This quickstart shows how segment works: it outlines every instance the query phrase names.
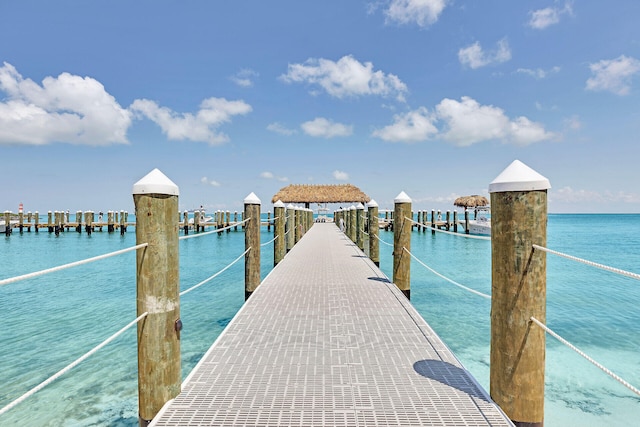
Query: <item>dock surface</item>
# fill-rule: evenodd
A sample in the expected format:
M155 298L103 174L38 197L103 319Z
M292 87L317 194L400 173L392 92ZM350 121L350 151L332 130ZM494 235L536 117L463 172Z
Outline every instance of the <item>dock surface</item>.
M333 223L320 223L314 225L264 280L183 383L182 392L164 407L150 426L418 426L512 426L512 424L397 288Z

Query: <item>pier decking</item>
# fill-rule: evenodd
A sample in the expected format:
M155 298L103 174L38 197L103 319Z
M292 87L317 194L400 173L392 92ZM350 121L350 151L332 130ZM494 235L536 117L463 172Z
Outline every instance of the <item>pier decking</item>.
M483 426L512 426L510 422L395 286L334 224L320 223L314 225L261 284L185 381L181 393L161 410L150 425L157 426L333 425L338 426L376 425Z

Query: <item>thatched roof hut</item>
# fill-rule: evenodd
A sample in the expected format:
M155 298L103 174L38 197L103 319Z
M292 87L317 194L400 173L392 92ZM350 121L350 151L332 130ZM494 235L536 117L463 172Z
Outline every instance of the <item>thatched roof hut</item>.
M478 195L472 195L470 196L465 196L455 199L454 204L456 206L468 208L483 207L489 205L489 201L486 197Z
M311 203L325 204L328 203L346 203L357 202L366 203L371 199L356 186L350 184L332 185L299 185L293 184L279 190L272 198L272 204L279 200L285 203L304 203L308 206Z

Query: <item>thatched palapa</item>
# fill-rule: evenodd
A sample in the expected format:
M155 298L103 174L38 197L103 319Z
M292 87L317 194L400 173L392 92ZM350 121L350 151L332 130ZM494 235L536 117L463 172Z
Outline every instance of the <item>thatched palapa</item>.
M272 197L272 204L279 200L285 203L304 203L308 206L311 203L325 204L326 203L346 203L354 202L366 203L371 199L357 187L351 184L331 185L299 185L293 184L281 189Z
M489 201L486 197L478 195L473 195L469 196L465 196L455 199L454 204L456 206L463 207L467 208L482 207L489 205Z

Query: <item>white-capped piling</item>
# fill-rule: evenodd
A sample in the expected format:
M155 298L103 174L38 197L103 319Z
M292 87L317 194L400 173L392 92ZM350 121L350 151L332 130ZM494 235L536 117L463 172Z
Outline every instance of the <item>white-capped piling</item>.
M11 215L10 211L5 211L4 215L5 227L5 235L8 236L10 235L12 231L10 219L11 219Z
M294 244L298 243L302 236L301 214L301 210L300 209L297 205L294 209L295 229L295 235Z
M288 253L291 249L295 243L295 210L293 205L289 204L286 208L286 219L285 230L286 236L285 240L286 244L286 252Z
M244 200L244 214L243 218L248 220L245 224L245 250L248 251L245 255L245 300L247 300L256 289L260 283L260 238L261 216L261 201L254 193L250 193Z
M364 205L360 202L356 207L356 243L359 248L364 251L364 224L365 220L364 215Z
M371 199L367 204L368 211L369 235L369 257L374 264L379 267L380 265L379 246L378 235L379 237L378 212L379 206L375 200Z
M352 205L349 209L348 216L349 214L349 227L348 229L349 233L349 237L352 242L356 243L357 237L356 238L357 230L357 209L355 205Z
M34 213L34 229L35 233L38 233L39 231L39 213L40 212L36 211Z
M125 212L126 211L122 210L120 212L120 234L123 235L126 233L126 217Z
M274 205L274 232L275 236L274 247L274 266L278 264L285 256L285 224L286 220L285 215L285 204L279 199Z
M491 204L492 290L491 317L490 385L490 395L517 426L538 427L543 425L544 411L545 332L530 321L532 316L544 323L546 319L546 254L542 251L534 251L532 244L546 246L547 210L547 190L551 187L548 180L516 159L489 186Z
M184 234L184 235L188 235L189 231L189 223L188 212L186 209L183 213L183 222L182 226Z
M110 211L107 212L107 229L108 233L113 233L115 230L115 225L114 212L110 210Z
M228 233L232 230L230 228L231 220L231 215L230 211L226 211L225 226L227 234Z
M409 196L405 192L401 192L394 200L394 229L393 272L393 281L409 300L410 298L410 256L408 252L411 250L411 222L407 219L411 214L411 206L412 202Z
M137 326L138 342L138 363L139 421L141 426L148 425L165 403L179 394L181 387L180 332L182 325L180 318L179 289L179 256L178 235L179 223L177 222L179 189L176 185L156 168L133 186L136 220L136 244L148 243L147 247L138 250L136 256L137 278L137 315L148 314Z

